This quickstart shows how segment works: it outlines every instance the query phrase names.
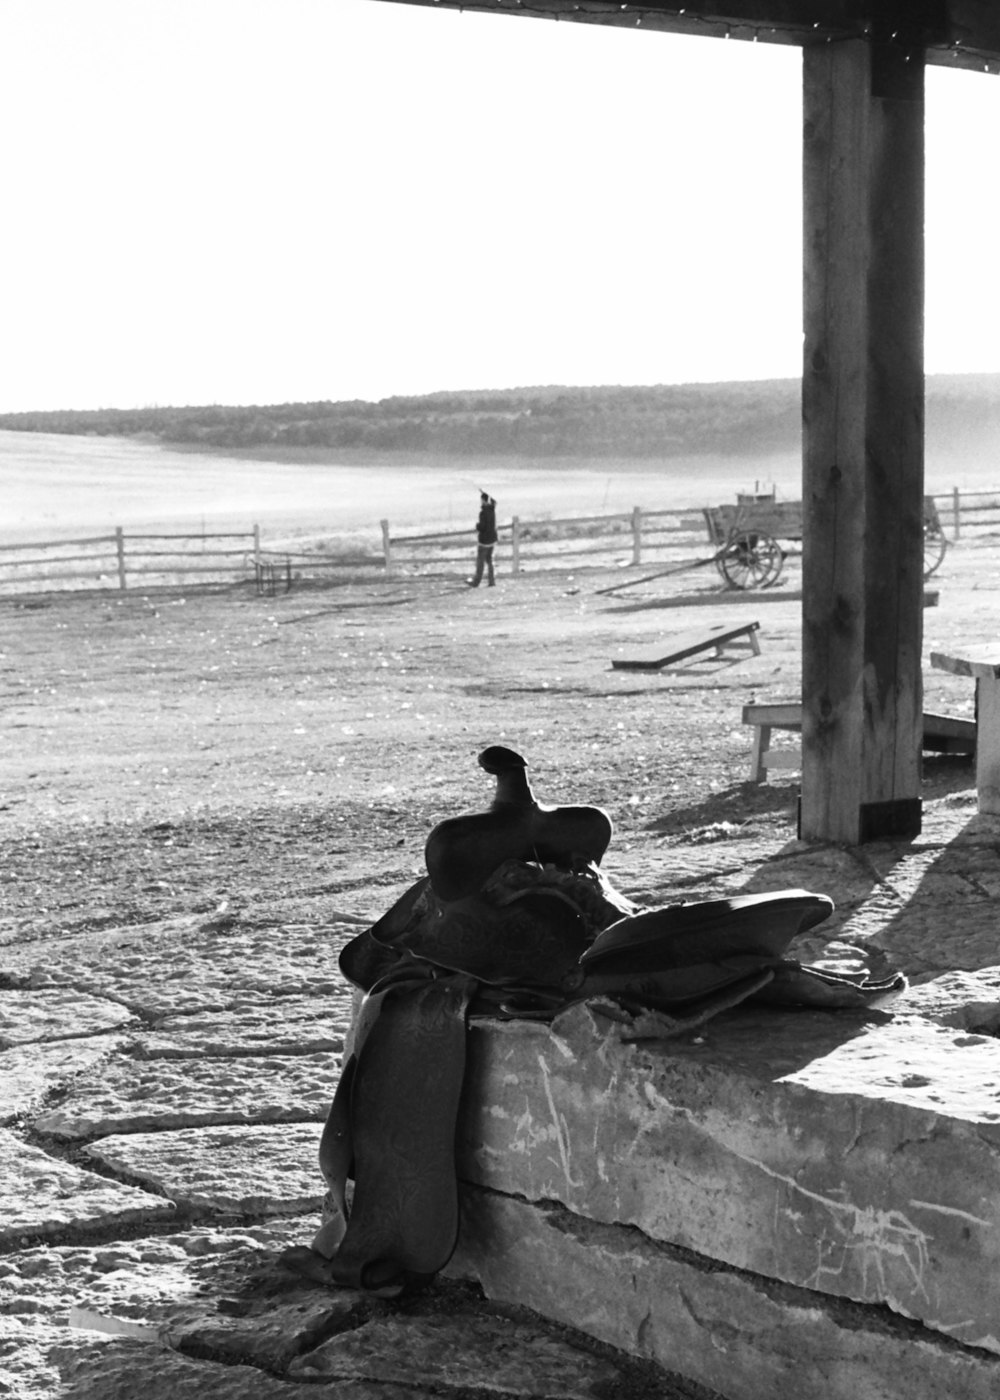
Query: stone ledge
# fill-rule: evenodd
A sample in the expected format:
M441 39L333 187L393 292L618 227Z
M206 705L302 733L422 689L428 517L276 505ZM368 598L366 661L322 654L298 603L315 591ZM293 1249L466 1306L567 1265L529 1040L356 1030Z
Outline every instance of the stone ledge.
M631 1043L594 1007L577 1007L549 1027L527 1023L478 1022L469 1035L469 1065L459 1126L459 1168L462 1179L525 1200L558 1202L588 1221L635 1226L652 1240L677 1245L709 1259L814 1291L886 1306L964 1344L1000 1352L995 1294L1000 1258L1000 1041L915 1017L740 1008L711 1022L699 1034L666 1041Z
M633 1228L595 1224L554 1205L539 1205L466 1186L462 1195L463 1229L449 1273L479 1280L490 1299L517 1303L738 1400L913 1400L994 1400L1000 1390L1000 1357L957 1344L877 1308L868 1308L685 1257L681 1251L655 1243Z

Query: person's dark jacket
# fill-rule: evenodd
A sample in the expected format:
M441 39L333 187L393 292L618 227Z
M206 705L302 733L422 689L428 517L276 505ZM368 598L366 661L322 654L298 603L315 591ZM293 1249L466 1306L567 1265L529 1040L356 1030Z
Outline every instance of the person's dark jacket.
M476 527L478 543L482 545L495 545L497 541L496 518L496 503L494 499L482 502Z

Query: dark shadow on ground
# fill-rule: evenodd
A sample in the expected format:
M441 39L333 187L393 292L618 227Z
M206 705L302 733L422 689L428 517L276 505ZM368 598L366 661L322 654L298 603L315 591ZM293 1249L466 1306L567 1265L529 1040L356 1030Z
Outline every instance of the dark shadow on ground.
M638 600L601 608L600 611L610 613L629 613L651 609L678 608L706 606L754 606L777 602L802 601L801 589L783 591L780 586L772 590L749 591L726 589L711 592Z
M749 660L751 653L745 652L738 655L700 656L692 659L690 663L679 662L673 665L657 664L655 660L645 663L632 662L626 667L616 667L612 665L609 670L616 670L621 674L648 674L668 676L706 675L711 676Z
M759 784L747 781L707 795L696 802L674 808L648 823L645 829L662 835L680 835L693 829L701 829L714 823L728 822L737 825L745 823L756 816L787 812L791 821L793 835L797 821L798 784L779 783Z
M963 755L931 755L925 754L923 760L922 785L922 795L925 801L942 798L975 788L975 756Z
M664 835L676 834L724 821L740 824L760 815L771 815L783 811L788 813L793 837L797 829L798 816L799 782L772 781L760 783L745 781L705 795L692 804L673 808L648 823L644 829ZM972 759L965 755L925 755L922 788L923 801L939 800L975 788L975 773ZM906 843L900 842L899 846L905 850Z
M314 620L321 617L340 614L345 611L366 608L392 607L410 603L416 601L416 595L408 595L400 598L382 599L374 599L370 601L357 601L341 603L319 610L289 618L278 619L278 626L284 626Z
M974 767L968 756L925 756L922 792L925 804L924 833L912 840L883 840L856 847L797 839L799 783L739 783L668 811L648 822L644 828L682 847L686 839L695 847L714 841L731 856L730 869L745 865L740 891L753 894L800 886L831 896L836 907L828 921L802 939L795 955L816 962L835 940L848 965L854 949L860 963L879 975L889 965L918 983L952 970L971 971L1000 964L1000 940L997 933L996 897L1000 887L1000 819L980 816L974 809ZM782 842L774 819L785 813L788 839Z

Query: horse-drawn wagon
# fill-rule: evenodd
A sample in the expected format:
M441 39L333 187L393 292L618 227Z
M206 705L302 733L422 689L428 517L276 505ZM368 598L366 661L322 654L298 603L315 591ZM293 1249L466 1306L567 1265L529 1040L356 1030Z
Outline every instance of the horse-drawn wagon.
M736 503L703 508L703 513L710 541L715 548L714 563L728 586L739 589L772 586L781 574L787 551L785 545L791 542L801 543L803 530L803 506L801 501L779 501L772 494L739 494ZM924 579L931 577L944 557L947 544L933 496L924 496Z

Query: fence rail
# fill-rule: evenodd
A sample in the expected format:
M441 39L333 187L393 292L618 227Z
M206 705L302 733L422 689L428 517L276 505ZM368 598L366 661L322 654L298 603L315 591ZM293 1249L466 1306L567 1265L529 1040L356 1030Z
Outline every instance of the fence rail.
M78 588L127 590L131 585L245 584L270 593L307 581L323 582L369 570L430 576L469 571L475 560L475 533L470 529L392 535L388 519L380 522L381 537L364 544L331 538L308 550L272 541L264 548L259 525L243 532L181 533L126 533L122 526L107 534L52 541L0 544L0 596ZM690 507L650 510L636 506L631 512L523 520L516 516L498 527L498 544L512 572L573 567L623 567L697 560L712 551L702 513ZM956 488L933 496L944 531L950 541L983 542L1000 535L1000 491L966 491Z
M194 576L201 582L231 582L234 576L253 577L252 559L260 553L259 528L250 531L189 534L144 532L127 535L121 526L109 534L61 540L0 545L0 592L6 594L27 591L58 591L68 587L127 590L130 584L179 584ZM229 541L242 542L234 548Z
M934 495L942 525L951 539L956 541L985 532L993 534L1000 531L1000 493L993 491L962 491L955 487L949 495Z
M509 554L511 572L520 573L526 568L558 568L582 559L589 565L611 567L670 559L678 553L707 548L703 518L688 508L673 510L646 510L637 506L630 512L601 515L550 517L531 521L515 516L510 522L498 526L498 546ZM449 531L395 536L390 533L388 521L382 520L383 546L387 569L410 569L422 572L449 571L454 564L471 569L476 548L473 530ZM462 552L455 552L456 541L462 541Z

